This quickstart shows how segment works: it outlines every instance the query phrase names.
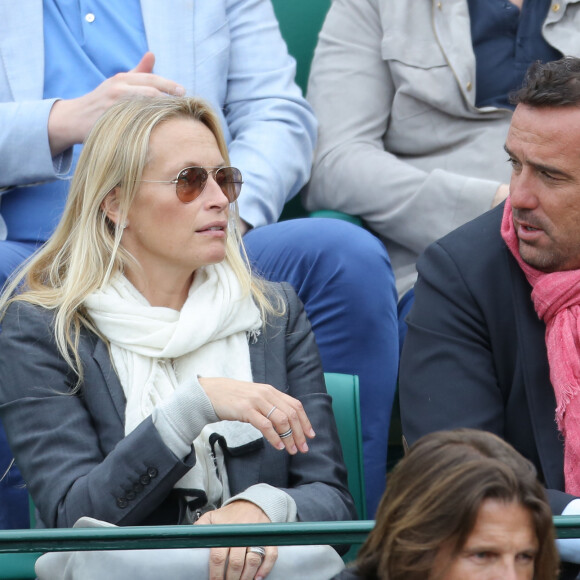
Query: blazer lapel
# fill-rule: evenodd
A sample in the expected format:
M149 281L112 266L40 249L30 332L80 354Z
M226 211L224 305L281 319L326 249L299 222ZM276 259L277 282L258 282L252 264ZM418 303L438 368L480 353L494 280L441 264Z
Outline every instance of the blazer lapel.
M126 402L122 387L112 365L108 349L103 341L98 339L93 355L94 360L96 361L101 371L109 393L122 425L125 425L125 416Z
M251 366L253 381L257 383L268 383L266 367L265 346L265 341L264 332L262 332L255 343L250 343L250 352Z
M531 288L514 258L509 255L510 274L517 329L518 345L522 358L525 387L536 444L547 488L564 490L563 459L563 441L555 421L556 401L550 380L545 341L545 325L537 316L530 296Z
M17 101L42 99L44 83L44 54L43 11L42 0L17 0L8 2L0 2L0 66L4 66L13 99Z
M171 3L170 7L164 2L157 0L141 0L142 14L149 50L155 54L156 60L154 72L164 77L183 85L189 94L195 94L195 50L194 27L195 16L197 12L197 3L190 0L179 0Z

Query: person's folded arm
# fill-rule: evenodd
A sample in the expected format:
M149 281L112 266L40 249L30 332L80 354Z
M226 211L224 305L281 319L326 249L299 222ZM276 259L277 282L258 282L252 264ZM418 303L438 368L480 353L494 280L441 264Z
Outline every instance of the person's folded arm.
M421 252L427 245L462 224L489 209L501 182L462 175L443 168L424 171L385 149L384 139L390 129L394 102L398 89L388 61L383 58L384 31L381 26L381 15L376 0L335 0L332 4L320 35L311 69L307 97L319 120L319 138L312 173L305 198L307 210L332 209L361 217L371 230L417 253ZM417 151L425 147L424 142L433 142L432 128L426 120L417 134L407 134L405 139L417 142ZM406 48L399 46L398 50L403 54Z

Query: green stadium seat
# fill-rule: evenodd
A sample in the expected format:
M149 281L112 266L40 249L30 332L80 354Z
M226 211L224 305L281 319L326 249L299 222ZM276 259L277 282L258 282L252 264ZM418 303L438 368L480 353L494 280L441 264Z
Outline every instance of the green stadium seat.
M278 20L282 35L288 47L289 52L297 61L296 81L305 95L312 61L320 30L332 0L273 0L274 10ZM287 202L280 217L280 221L291 219L307 217L330 217L347 221L362 226L361 220L357 217L331 210L321 210L310 214L304 209L299 194Z

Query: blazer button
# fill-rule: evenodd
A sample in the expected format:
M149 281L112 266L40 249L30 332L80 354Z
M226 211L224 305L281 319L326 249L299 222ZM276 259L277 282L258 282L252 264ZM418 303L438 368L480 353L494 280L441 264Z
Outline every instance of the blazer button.
M142 484L140 483L138 483L133 486L133 490L137 493L141 493L142 492L144 488Z
M147 471L148 475L152 478L154 478L158 475L158 471L157 469L153 467L149 467Z
M126 493L126 499L130 501L134 500L136 497L136 492L132 490L131 490Z
M145 486L149 484L151 479L147 474L140 476L140 480L139 478L140 484L141 484Z
M124 497L117 498L117 502L116 500L117 505L120 509L124 509L128 506L128 502L126 498L125 497Z

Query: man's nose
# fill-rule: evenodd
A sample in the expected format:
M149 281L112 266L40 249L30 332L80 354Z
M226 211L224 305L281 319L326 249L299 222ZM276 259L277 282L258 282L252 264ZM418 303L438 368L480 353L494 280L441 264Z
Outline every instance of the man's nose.
M536 191L536 187L535 180L531 171L524 169L519 174L513 173L510 182L510 200L512 207L519 209L532 209L536 207L538 202Z

